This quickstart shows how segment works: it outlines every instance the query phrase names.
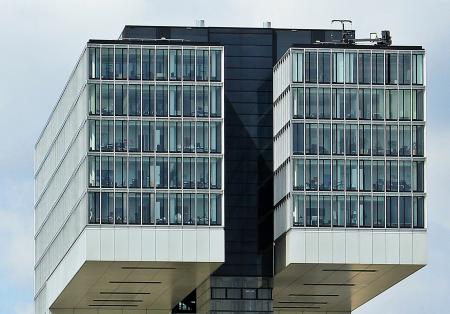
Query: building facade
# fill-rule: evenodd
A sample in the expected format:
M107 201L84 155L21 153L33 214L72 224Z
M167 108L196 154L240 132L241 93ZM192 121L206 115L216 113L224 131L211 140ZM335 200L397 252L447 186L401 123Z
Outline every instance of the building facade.
M326 311L347 313L426 264L425 149L425 87L424 52L421 47L367 46L344 43L341 30L315 30L256 28L126 26L118 40L89 40L35 147L35 313L66 313L256 313ZM354 39L354 31L345 34Z

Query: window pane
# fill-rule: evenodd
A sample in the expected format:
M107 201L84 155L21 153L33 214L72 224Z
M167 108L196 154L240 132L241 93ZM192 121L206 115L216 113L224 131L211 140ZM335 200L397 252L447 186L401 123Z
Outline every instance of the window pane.
M98 192L89 192L88 195L88 213L89 211L88 218L89 224L96 224L100 223L100 193Z
M172 152L181 152L182 134L182 122L172 122L172 120L169 124L169 151Z
M141 224L141 194L139 193L129 193L128 198L128 223L131 224Z
M211 117L220 117L221 115L222 100L221 93L221 87L219 86L211 86L210 91L211 95L210 96L211 108L210 113Z
M100 187L100 157L98 156L90 156L88 157L89 169L89 187Z
M374 196L373 199L373 227L376 228L384 228L385 226L385 202L384 197L378 196Z
M156 126L155 135L156 135L155 139L156 151L159 152L167 152L168 144L168 125L167 121L158 121L156 122Z
M305 124L305 150L306 154L317 154L318 143L317 124L313 123L309 123Z
M208 152L208 145L209 141L208 137L209 133L209 129L208 122L197 122L196 144L196 151L199 152Z
M402 156L411 156L411 126L404 126L404 125L399 127L399 155Z
M349 155L357 155L357 138L358 134L357 129L357 125L348 125L347 123L345 130L345 136L346 154Z
M210 152L213 153L221 153L221 122L211 121L210 126Z
M184 225L191 225L195 224L195 194L184 194L183 197L183 221Z
M373 131L372 138L372 151L373 155L379 156L383 156L384 154L385 142L384 131L385 129L383 125L373 125L372 128L372 133Z
M308 118L317 118L317 89L315 88L306 88L305 91L305 117Z
M424 154L424 126L413 126L412 142L413 156L418 156L422 157Z
M304 152L304 124L302 123L294 123L293 126L293 153L296 154L303 154Z
M356 53L350 52L346 52L345 55L345 82L348 83L356 83L357 73L357 62Z
M221 64L222 60L221 56L222 52L219 50L211 50L211 63L210 68L211 72L210 75L211 81L220 81L222 77L221 76Z
M208 198L208 194L198 193L196 199L196 207L197 221L197 225L208 225L209 223L209 210L208 205L209 201Z
M296 226L304 226L304 196L302 195L298 195L294 194L293 199L293 225Z
M398 154L398 127L395 125L386 125L386 155L389 156L397 156Z
M213 225L221 225L222 223L222 204L221 195L219 194L211 194L210 197L210 224Z
M181 57L182 59L181 49L171 49L169 53L169 66L170 80L181 80L181 76L182 64Z
M404 192L411 191L412 186L411 177L412 166L411 161L400 161L399 168L399 188L400 192Z
M333 109L333 119L343 119L344 117L344 90L342 89L333 89L333 96L332 101L333 101L332 105Z
M168 194L166 193L156 193L155 206L155 216L156 224L159 225L166 225L168 221Z
M169 91L169 115L172 116L181 116L182 96L181 90L181 86L179 86L171 85Z
M303 52L294 52L292 56L293 68L293 72L292 70L293 76L293 82L303 82L303 74L304 70L303 57Z
M112 224L114 221L114 206L113 193L108 193L102 192L101 195L101 223L104 224Z
M154 178L155 172L155 157L143 156L142 159L142 176L143 176L142 180L142 184L143 188L154 188L155 186L155 176Z
M371 191L371 161L369 160L360 160L359 169L359 189L362 191Z
M183 187L187 189L191 189L195 188L195 183L194 185L195 177L195 159L193 158L185 158L187 157L183 158Z
M159 80L167 80L168 72L168 53L167 49L157 49L156 52L156 79Z
M140 157L129 157L128 162L128 184L129 188L137 188L141 187L141 161Z
M386 227L389 228L398 228L398 197L387 196L386 201Z
M424 80L423 76L424 72L423 69L423 60L424 56L421 54L413 54L412 56L413 60L412 67L412 83L418 85L422 85Z
M398 57L399 61L399 84L407 85L411 84L411 54L409 53L400 53Z
M412 198L409 196L403 196L399 198L399 212L400 228L411 228L412 226Z
M334 52L333 55L333 83L344 83L344 53L342 52Z
M155 112L155 86L153 85L143 85L142 98L142 112L143 116L154 116Z
M172 157L170 158L169 169L169 179L170 183L169 184L170 188L176 188L180 189L182 186L182 158L180 157Z
M196 100L197 116L200 117L208 117L209 115L209 90L208 86L197 86L196 95Z
M344 160L333 160L333 170L332 168L333 174L333 190L342 191L344 190L344 181L345 175L344 164Z
M317 52L313 51L311 51L305 53L305 81L313 83L313 82L317 82Z
M406 121L411 120L411 91L409 90L400 90L399 97L399 119L402 120Z
M206 81L210 78L208 78L209 74L209 52L208 50L198 49L196 52L196 67L197 65L196 72L196 77L197 81Z
M397 54L395 53L393 54L386 54L386 84L396 84L398 83L397 74Z
M116 48L115 51L115 78L120 80L127 79L127 57L128 59L127 52L127 48Z
M331 117L331 89L329 88L319 88L318 91L319 111L319 118L324 119L330 119Z
M116 191L115 196L115 223L118 224L126 224L127 222L127 202L126 193L117 193Z
M425 215L424 208L424 197L414 197L413 200L413 227L416 228L424 228L424 222L425 218L424 215Z
M183 85L183 116L187 117L196 115L195 114L195 93L194 86L187 85Z
M385 105L384 96L384 91L380 89L373 89L372 92L372 119L377 120L384 120Z
M370 89L360 89L359 92L359 119L369 120L371 116L371 96Z
M413 90L412 93L412 119L416 121L423 121L424 117L424 92L421 90Z
M129 104L129 115L134 116L140 116L141 112L141 90L140 85L129 85L129 98L128 96Z
M169 203L169 213L170 221L169 221L171 225L178 225L182 223L182 195L183 194L179 193L173 194L174 193L170 194Z
M159 116L167 116L168 114L168 89L167 85L157 85L156 88L156 115Z
M128 96L127 85L116 84L115 89L115 115L118 116L124 116L128 114L128 107L127 109L128 101Z
M114 85L112 84L102 84L101 87L101 101L102 115L105 116L112 116L114 113Z
M372 84L383 84L384 82L383 72L384 72L384 54L374 53L372 55Z
M155 122L151 121L143 121L142 132L143 134L142 138L143 144L143 151L146 152L153 152L155 148Z
M346 198L346 227L357 227L358 225L358 210L357 201L358 197L354 195L347 195Z
M113 151L114 132L113 127L114 129L113 121L111 120L102 120L101 125L101 150L105 152L108 152Z
M344 226L345 216L345 197L343 196L333 196L333 208L332 206L333 211L332 215L333 223L333 227L342 227Z
M319 203L319 227L330 227L331 225L331 196L326 195L328 196L320 196Z
M378 161L374 160L372 164L372 185L373 191L383 192L385 189L385 165L384 161Z
M114 164L113 157L111 156L102 156L101 159L101 186L104 187L113 187L114 168Z
M305 160L305 186L306 190L317 190L318 186L318 161L316 160L309 159Z
M99 151L100 149L100 121L98 120L88 120L89 122L89 151Z
M332 125L333 131L332 137L333 143L333 154L336 155L343 155L344 153L344 125L342 124L334 124Z
M149 49L143 48L142 53L143 57L142 60L142 64L143 72L142 74L143 80L152 80L154 79L155 67L155 50L153 49Z
M329 160L319 160L319 176L320 180L319 185L319 190L323 191L327 191L331 190L331 161Z
M318 225L318 199L317 195L306 195L305 200L306 226L309 227L317 227Z
M319 124L319 154L323 155L327 155L331 154L331 125L329 124Z
M96 79L100 78L100 48L91 47L90 49L89 47L89 78L96 78Z
M196 171L197 189L205 189L209 187L209 183L208 158L197 158L196 161Z
M116 120L115 123L115 148L116 152L127 151L128 147L128 142L127 121L121 120Z
M128 136L129 150L131 152L137 152L141 151L141 126L140 121L129 121L129 132Z
M222 159L220 158L211 157L210 162L210 188L213 189L220 189L222 185Z
M129 79L133 80L137 80L141 79L141 52L140 48L131 48L129 51Z
M115 159L115 187L120 188L126 188L127 186L127 159L126 157L122 157L116 156Z
M145 225L154 224L155 222L155 215L154 211L155 203L155 198L153 193L143 193L142 198L142 223Z
M345 115L346 119L357 119L358 108L357 97L357 89L346 89L345 92Z
M397 161L386 161L386 189L387 191L396 192L398 191L398 165Z
M349 191L356 191L358 187L358 164L357 160L351 160L347 159L346 162L346 190Z
M371 125L367 124L360 124L359 127L359 154L367 156L371 154Z
M372 219L371 203L372 202L371 197L372 196L360 196L359 202L360 220L360 227L371 227Z
M304 179L305 181L304 174L304 160L302 159L293 159L293 185L294 190L304 190Z
M167 188L168 186L168 158L164 157L158 157L156 158L155 167L155 178L156 188Z
M114 64L113 63L114 57L114 53L113 48L107 48L103 47L101 50L101 78L104 79L113 79Z
M424 162L422 161L414 161L412 165L412 177L413 191L416 192L423 192L424 190Z
M364 84L370 84L371 82L371 70L370 57L370 53L359 53L358 56L358 71L359 83Z
M331 60L329 52L319 52L318 57L318 67L319 79L319 83L331 83L331 73L330 64Z
M293 100L293 117L296 118L303 118L304 116L304 89L302 88L292 88Z
M89 91L89 114L92 115L100 115L100 85L98 84L90 84L88 85Z
M188 81L192 81L195 79L194 74L195 76L195 51L192 49L184 49L183 52L183 79Z

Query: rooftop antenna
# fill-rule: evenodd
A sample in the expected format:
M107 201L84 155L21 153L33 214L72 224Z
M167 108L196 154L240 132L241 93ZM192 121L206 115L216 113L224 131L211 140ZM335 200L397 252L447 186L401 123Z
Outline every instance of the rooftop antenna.
M341 41L345 43L348 43L351 36L345 29L345 24L348 23L352 28L352 21L348 19L333 19L331 23L332 24L338 22L336 23L341 23L342 28L341 37Z

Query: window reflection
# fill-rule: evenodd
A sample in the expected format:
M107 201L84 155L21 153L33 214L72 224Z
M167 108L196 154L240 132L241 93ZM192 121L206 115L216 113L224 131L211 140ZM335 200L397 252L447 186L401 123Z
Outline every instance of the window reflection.
M89 224L99 224L100 222L100 193L98 192L89 192L88 195L88 218Z
M319 201L319 227L330 227L331 225L331 196L327 195L321 195Z

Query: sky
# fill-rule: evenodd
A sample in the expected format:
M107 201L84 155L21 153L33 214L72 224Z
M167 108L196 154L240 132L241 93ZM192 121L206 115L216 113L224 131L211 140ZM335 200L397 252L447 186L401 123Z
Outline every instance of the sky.
M224 1L210 0L168 1L120 0L77 0L0 0L0 28L2 32L0 51L0 144L0 253L0 313L33 314L33 159L34 145L76 62L88 38L113 39L118 37L125 24L193 26L196 19L206 19L206 26L240 26L261 27L263 21L271 21L273 27L302 28L331 28L331 19L342 18L352 19L358 37L367 37L369 33L389 29L396 45L423 45L427 51L427 162L429 262L426 267L357 309L354 314L444 313L450 308L450 272L448 268L450 257L450 212L447 199L450 184L450 104L447 97L450 85L450 0L381 0L375 1L353 0L313 0L230 0Z

